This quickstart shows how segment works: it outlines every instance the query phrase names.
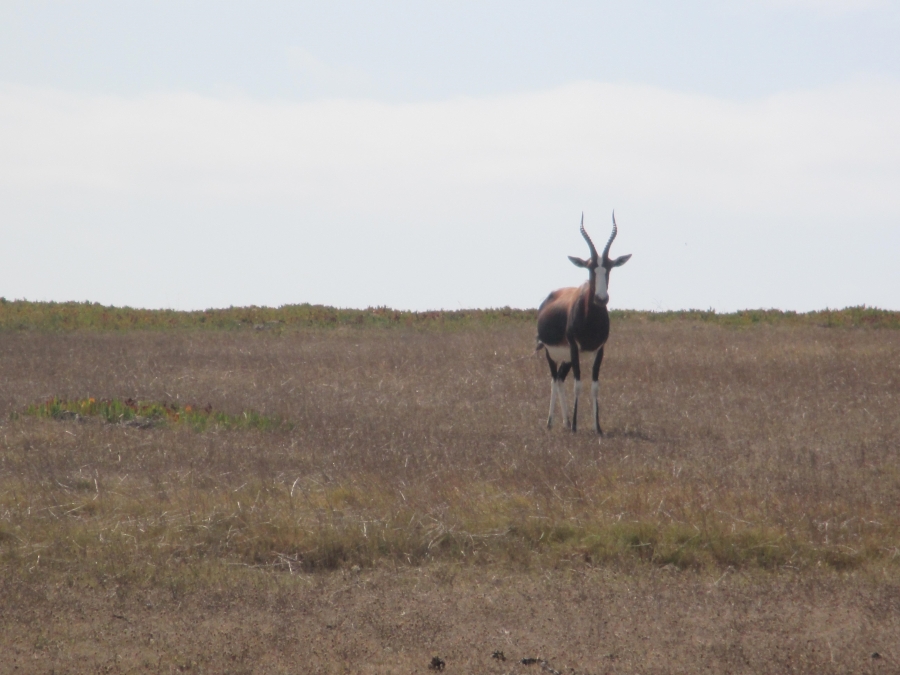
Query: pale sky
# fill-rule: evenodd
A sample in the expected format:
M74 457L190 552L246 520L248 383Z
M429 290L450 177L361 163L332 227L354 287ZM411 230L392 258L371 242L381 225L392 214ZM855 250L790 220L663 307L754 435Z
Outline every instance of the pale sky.
M96 301L105 304L184 309L311 302L342 307L388 306L408 310L536 306L554 288L580 284L586 276L566 256L588 256L577 226L581 216L598 246L606 242L614 208L620 231L611 255L634 254L610 279L611 308L652 310L776 308L803 311L863 304L900 309L900 2L853 0L738 0L715 2L319 2L0 2L0 295L8 299Z

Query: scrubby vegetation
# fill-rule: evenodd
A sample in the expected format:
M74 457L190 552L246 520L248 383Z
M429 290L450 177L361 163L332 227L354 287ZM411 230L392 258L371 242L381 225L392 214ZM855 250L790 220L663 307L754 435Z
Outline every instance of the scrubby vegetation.
M244 328L277 331L287 328L384 327L425 329L441 331L532 324L536 318L536 309L500 309L413 312L380 307L357 310L306 304L290 305L273 308L257 306L196 311L154 310L104 306L97 303L10 301L0 297L0 330L29 330L48 331L99 330L104 331L190 329L232 330ZM861 306L835 310L826 310L803 313L775 310L747 310L731 313L696 310L657 312L615 310L610 313L614 321L691 321L734 327L760 325L890 328L900 329L900 312Z
M308 304L290 305L274 308L256 306L195 311L133 309L128 307L110 307L88 302L46 303L22 301L10 301L0 298L0 329L51 331L92 330L110 331L190 329L223 330L247 329L278 331L288 327L311 328L366 327L433 328L439 331L520 323L535 320L535 310L517 310L509 309L411 312L379 307L364 310L344 309Z
M183 425L197 431L203 431L211 427L226 429L254 429L269 430L281 428L289 428L289 424L281 420L264 416L255 411L245 411L236 415L230 415L221 411L214 411L211 404L203 406L187 404L183 406L177 402L150 402L131 399L98 399L93 398L70 400L64 400L54 397L43 402L29 405L24 410L24 415L62 420L100 419L110 424L123 424L140 428ZM19 414L12 412L12 419L16 418Z

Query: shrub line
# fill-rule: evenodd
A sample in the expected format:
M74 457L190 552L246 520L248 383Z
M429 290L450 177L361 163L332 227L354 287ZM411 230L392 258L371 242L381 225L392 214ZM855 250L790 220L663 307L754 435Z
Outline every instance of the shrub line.
M407 328L444 331L519 325L533 323L537 315L537 309L502 308L420 311L397 310L386 307L371 307L364 309L344 309L307 303L281 306L276 308L255 306L187 311L107 306L89 302L33 302L0 298L0 330L34 330L48 332L62 332L78 330L111 331L188 329L217 330L247 329L280 333L287 328ZM803 313L770 309L750 309L727 313L695 309L671 311L612 310L613 320L662 322L683 321L733 327L747 327L757 325L812 326L854 328L883 328L900 329L900 312L880 309L863 305L838 309L826 309Z

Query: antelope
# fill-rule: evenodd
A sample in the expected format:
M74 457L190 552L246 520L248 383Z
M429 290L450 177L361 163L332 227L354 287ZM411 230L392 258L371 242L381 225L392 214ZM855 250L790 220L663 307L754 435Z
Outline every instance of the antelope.
M591 256L589 260L569 256L569 260L578 267L585 268L589 271L588 281L580 287L563 288L552 292L539 307L538 315L537 352L544 348L551 373L551 398L547 427L551 428L557 399L566 428L570 427L573 433L577 431L577 417L581 376L580 357L581 352L593 354L591 395L593 406L594 427L597 434L602 436L599 418L599 390L598 377L610 328L609 314L607 310L609 274L612 268L621 266L631 258L631 253L612 260L608 256L611 245L617 234L617 227L613 210L613 232L600 256L584 227L582 214L580 231L589 246ZM571 368L574 375L574 405L571 425L568 416L563 384Z

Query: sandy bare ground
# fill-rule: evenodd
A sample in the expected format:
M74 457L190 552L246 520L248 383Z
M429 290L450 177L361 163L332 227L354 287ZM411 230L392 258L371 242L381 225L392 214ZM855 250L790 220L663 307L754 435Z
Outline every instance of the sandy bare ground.
M100 589L3 586L4 619L0 672L70 672L351 673L426 673L435 655L444 661L446 673L547 673L540 663L524 665L522 659L533 658L562 673L787 673L897 672L900 667L900 588L896 585L853 577L725 574L718 579L667 570L638 569L629 573L587 569L522 573L494 569L441 567L387 569L302 576L246 577L240 585L179 595L167 590L141 590L118 597Z
M387 569L303 576L247 577L238 585L179 596L168 590L147 590L120 597L103 589L5 588L4 603L14 603L15 611L4 611L2 672L259 672L425 673L436 655L446 663L445 673L547 673L540 664L524 665L522 659L535 658L562 673L802 672L806 673L897 672L900 631L900 586L855 577L727 574L715 579L671 571L642 569L627 573L583 568L526 573L484 568L439 567Z

